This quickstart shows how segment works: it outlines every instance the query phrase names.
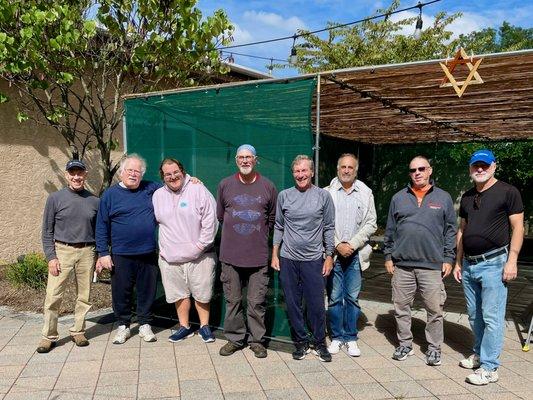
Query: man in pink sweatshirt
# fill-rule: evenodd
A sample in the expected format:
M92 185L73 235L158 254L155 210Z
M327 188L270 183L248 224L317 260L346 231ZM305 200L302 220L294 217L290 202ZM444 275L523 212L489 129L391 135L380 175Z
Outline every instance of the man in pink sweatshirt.
M165 185L153 194L153 202L156 219L159 225L159 264L167 303L175 303L180 326L168 339L172 342L178 342L195 334L189 323L189 314L192 296L200 321L199 333L205 343L213 342L215 339L208 325L209 321L210 303L215 275L216 256L213 245L218 227L215 199L203 184L192 184L182 164L177 159L165 158L160 165L160 173Z

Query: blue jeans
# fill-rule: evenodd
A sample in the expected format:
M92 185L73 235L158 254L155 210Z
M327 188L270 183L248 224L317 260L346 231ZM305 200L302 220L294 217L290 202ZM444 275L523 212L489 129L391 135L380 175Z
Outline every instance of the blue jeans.
M474 334L475 339L473 349L474 353L480 356L481 367L490 371L495 370L500 365L499 356L503 346L505 315L507 296L507 286L502 279L504 266L507 260L508 255L504 254L492 259L475 264L471 264L464 258L463 263L462 279L470 325Z
M331 338L345 342L357 340L358 331L357 328L357 323L361 310L359 305L358 298L361 288L361 271L359 257L357 251L350 257L346 258L338 256L327 282L328 306L328 317L331 333Z

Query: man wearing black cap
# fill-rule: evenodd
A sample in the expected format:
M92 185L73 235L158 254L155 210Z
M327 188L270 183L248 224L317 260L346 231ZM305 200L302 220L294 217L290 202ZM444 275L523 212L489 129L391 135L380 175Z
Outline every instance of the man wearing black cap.
M42 333L43 337L37 349L38 353L47 353L52 349L59 338L57 327L58 316L59 310L69 277L73 272L76 279L77 295L74 325L69 329L73 341L79 346L87 346L89 343L84 334L85 317L91 306L89 301L91 280L95 261L95 223L100 199L84 188L88 170L81 160L71 160L66 165L65 177L68 186L50 195L47 200L43 216L42 239L43 247L48 263L49 272L44 307L44 325Z
M454 271L454 277L458 282L462 281L470 324L474 334L473 354L459 363L461 367L477 370L466 378L467 382L476 385L484 385L498 381L499 356L503 345L507 291L507 283L517 277L517 258L522 245L524 232L523 220L524 216L522 199L518 190L512 186L495 178L496 162L494 155L490 150L483 149L475 152L469 161L469 172L475 186L463 195L460 204L460 225L457 236L457 259Z

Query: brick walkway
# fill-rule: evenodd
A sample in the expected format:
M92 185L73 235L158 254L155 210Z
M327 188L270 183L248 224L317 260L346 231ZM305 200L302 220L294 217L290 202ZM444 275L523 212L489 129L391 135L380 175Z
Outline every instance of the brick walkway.
M332 363L321 363L312 355L301 361L292 361L287 345L273 344L266 359L256 359L249 348L228 357L218 356L218 350L226 341L219 339L214 343L206 345L196 336L178 344L168 343L169 330L160 328L156 330L159 340L155 343L145 343L139 340L137 329L133 329L134 336L123 345L113 345L111 341L116 327L107 316L91 316L87 333L91 343L89 347L78 348L64 338L50 354L35 354L42 322L41 316L16 315L6 310L0 311L0 399L135 399L150 398L187 399L321 399L448 399L533 399L533 352L523 353L515 325L511 320L507 327L499 382L483 387L477 387L466 384L464 379L468 372L457 365L472 340L466 319L461 313L447 312L445 326L445 344L443 350L443 366L427 367L423 360L423 312L416 312L413 327L415 334L415 355L402 362L396 362L390 358L394 347L394 327L390 303L362 300L365 322L360 334L361 358L352 358L343 352L335 356ZM65 337L71 318L62 318L59 333Z

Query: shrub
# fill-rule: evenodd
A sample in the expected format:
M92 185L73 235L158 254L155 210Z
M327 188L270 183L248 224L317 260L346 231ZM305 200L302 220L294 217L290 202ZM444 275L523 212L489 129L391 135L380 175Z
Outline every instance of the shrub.
M18 262L9 266L6 271L6 278L15 286L28 286L35 289L40 289L46 287L48 272L48 264L45 258L42 254L34 253L31 253L19 258Z

